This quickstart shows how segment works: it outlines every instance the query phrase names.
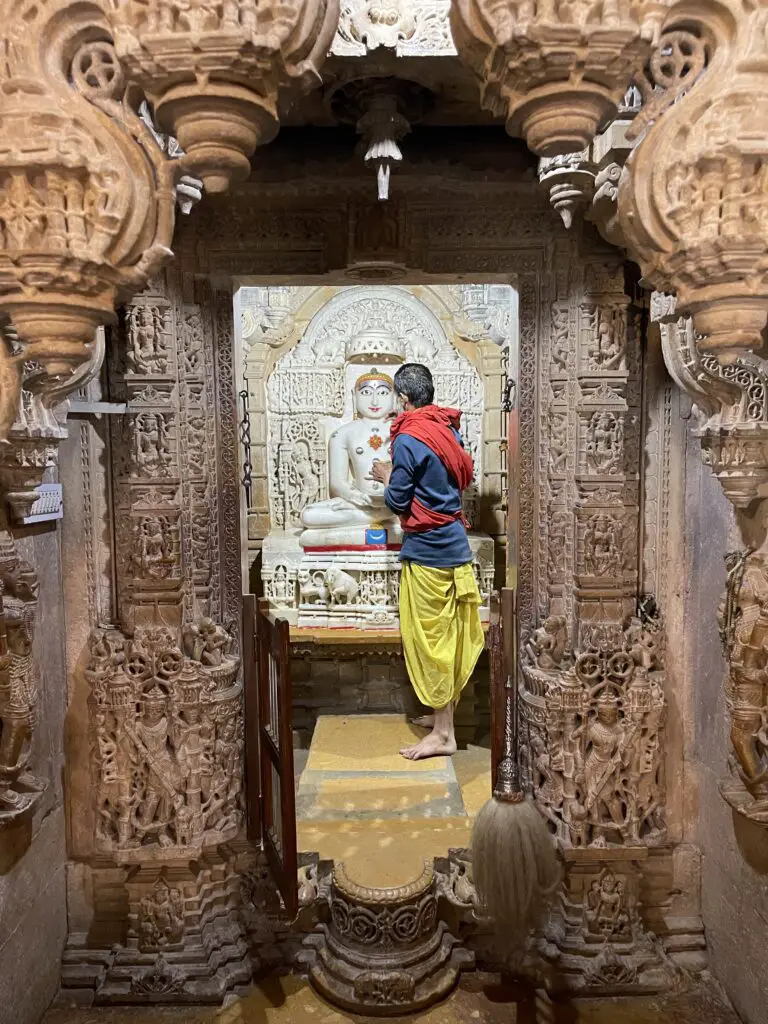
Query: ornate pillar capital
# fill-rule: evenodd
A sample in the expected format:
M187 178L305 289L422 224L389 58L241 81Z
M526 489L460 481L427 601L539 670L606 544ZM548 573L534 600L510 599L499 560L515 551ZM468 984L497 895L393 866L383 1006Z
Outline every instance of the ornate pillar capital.
M65 379L92 357L96 328L113 320L115 304L141 286L169 256L174 220L174 163L164 154L136 110L141 96L127 83L110 39L108 23L96 7L5 3L0 70L0 312L10 316L18 336L19 350L4 356L3 413L0 435L5 438L17 411L21 384L17 364L34 361L51 384Z
M658 48L649 62L643 88L645 103L632 128L639 139L627 163L619 188L619 218L630 254L637 260L649 285L677 293L679 313L692 316L702 352L718 353L723 362L731 362L748 351L760 349L768 311L768 194L765 165L768 148L768 8L736 0L703 0L671 11Z
M141 85L154 104L155 114L162 127L177 139L185 152L185 169L202 180L208 193L225 192L232 181L245 179L250 172L250 157L258 145L271 141L279 127L277 104L281 92L320 84L318 70L330 48L338 22L338 0L305 0L289 5L251 0L230 0L224 3L191 5L173 0L129 0L116 6L111 15L117 53L128 74Z
M651 305L651 317L659 323L663 353L670 375L695 404L699 421L694 433L701 439L704 460L718 478L727 497L737 510L745 511L768 493L768 370L762 360L741 359L733 363L723 363L713 352L702 351L704 339L696 333L693 318L679 315L673 297L654 294Z
M607 0L601 4L585 0L520 0L502 4L484 0L452 0L451 27L459 54L480 80L483 107L506 119L508 134L521 136L538 156L549 157L582 151L589 145L601 125L616 115L619 105L634 75L641 70L656 42L669 5L667 0Z

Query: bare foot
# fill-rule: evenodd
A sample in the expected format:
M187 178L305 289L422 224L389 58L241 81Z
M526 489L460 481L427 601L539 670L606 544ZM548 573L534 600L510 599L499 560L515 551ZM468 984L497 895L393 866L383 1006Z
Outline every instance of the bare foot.
M419 760L439 756L451 756L456 752L457 748L454 736L433 731L416 745L399 750L402 756L410 760Z
M410 719L411 724L421 728L426 728L433 729L435 722L435 714L426 714L428 715L418 716Z

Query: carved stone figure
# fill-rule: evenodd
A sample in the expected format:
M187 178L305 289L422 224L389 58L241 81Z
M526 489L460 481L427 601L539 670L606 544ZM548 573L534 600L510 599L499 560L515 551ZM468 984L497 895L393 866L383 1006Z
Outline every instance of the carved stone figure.
M593 936L614 941L622 938L626 939L631 937L631 924L630 915L625 904L626 900L623 883L617 879L610 869L604 869L599 878L592 882L584 901L584 928L588 938Z
M209 618L202 618L197 623L193 623L186 627L183 632L185 654L194 661L210 667L221 667L224 663L232 645L232 638L226 630Z
M0 530L0 829L18 823L31 812L46 784L28 771L37 711L37 671L32 655L38 588L37 575L29 564L19 557L10 533L4 528Z
M556 475L564 473L566 467L568 455L568 419L566 414L553 411L550 416L549 461L549 474Z
M170 523L166 516L145 516L134 524L133 559L139 573L145 577L162 579L172 574L176 561Z
M586 455L588 468L595 474L615 474L622 470L624 430L621 418L608 410L594 412L587 428Z
M601 307L595 311L593 321L593 335L588 346L588 357L590 369L602 372L624 368L626 346L626 311L620 308L614 311Z
M566 370L570 348L569 335L569 315L567 307L554 302L551 307L552 330L551 349L552 360L557 372L562 372Z
M302 603L309 603L315 600L322 604L327 603L329 594L324 575L320 570L313 573L306 569L299 569L297 578L299 583L300 599Z
M721 791L730 804L747 816L761 823L768 823L768 556L763 550L730 555L727 560L728 570L728 589L720 612L721 634L729 666L726 694L731 718L732 777L721 782Z
M530 769L536 798L561 842L566 846L659 845L666 837L663 748L666 705L659 652L662 627L660 620L636 617L628 621L617 643L599 641L596 629L594 645L572 654L566 650L565 619L551 615L524 649L522 710L530 728Z
M129 372L145 375L150 374L162 375L167 371L169 357L163 311L158 307L137 303L129 306L127 320L127 335L128 345L126 353L126 360Z
M167 419L162 413L145 412L136 416L133 433L133 465L132 476L144 475L152 477L167 475L171 456L169 446Z
M563 616L549 616L540 627L535 630L532 639L526 647L531 663L542 669L553 669L560 665L565 653L568 638L567 631L567 619Z
M357 378L354 387L355 419L339 428L331 435L329 442L329 499L304 507L300 520L306 528L299 541L305 548L344 543L365 542L364 528L386 528L394 538L400 536L399 523L384 503L383 486L370 478L371 468L375 459L388 460L389 420L395 410L395 396L391 377L375 368Z
M354 578L337 567L333 566L327 570L325 580L331 604L353 604L360 586Z
M156 858L158 850L179 847L197 850L235 834L241 825L242 743L239 737L241 685L237 680L238 661L228 655L232 637L211 620L203 619L185 628L184 646L188 655L183 654L176 631L165 628L138 627L130 641L115 631L95 630L91 636L85 674L91 688L91 711L98 843L101 848L138 861Z
M608 817L616 826L623 823L622 808L619 795L621 786L619 776L622 768L626 743L624 727L619 718L618 699L604 692L597 701L595 718L585 719L572 735L574 740L584 736L585 759L583 769L586 794L585 806L589 820L595 828L595 845L605 842L604 835L599 830L599 823Z
M151 892L141 899L138 924L139 940L139 948L143 953L156 952L173 945L180 943L184 935L184 907L182 893L178 888L170 888L164 879L160 878Z
M587 572L595 576L616 575L621 569L621 553L620 524L611 514L599 513L589 519L584 536L584 563Z

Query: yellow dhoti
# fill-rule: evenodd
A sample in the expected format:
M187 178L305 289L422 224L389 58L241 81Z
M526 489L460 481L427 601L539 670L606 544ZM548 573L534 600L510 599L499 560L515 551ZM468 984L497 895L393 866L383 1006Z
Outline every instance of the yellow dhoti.
M408 675L419 699L427 707L440 709L457 700L469 679L484 645L484 637L479 611L481 600L471 563L452 568L435 568L406 561L402 564L399 595L400 630Z

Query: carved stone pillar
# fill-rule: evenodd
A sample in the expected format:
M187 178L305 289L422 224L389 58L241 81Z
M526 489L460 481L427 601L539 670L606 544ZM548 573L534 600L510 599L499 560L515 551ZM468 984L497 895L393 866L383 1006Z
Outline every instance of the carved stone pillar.
M737 812L757 824L768 828L768 737L765 724L768 719L768 659L763 645L768 629L764 608L768 590L768 504L763 497L768 481L768 375L764 361L740 359L725 366L714 354L699 351L703 346L690 317L679 318L673 301L664 296L655 296L651 311L659 322L665 358L672 376L694 402L698 423L694 431L701 438L703 459L716 475L735 510L736 523L744 548L726 556L726 592L720 613L720 635L729 669L725 684L726 700L731 720L732 753L729 759L730 773L720 781L720 793Z
M47 783L33 775L29 770L33 734L37 718L37 668L31 654L35 626L38 586L37 573L18 554L4 519L0 523L0 830L20 824L30 816Z

